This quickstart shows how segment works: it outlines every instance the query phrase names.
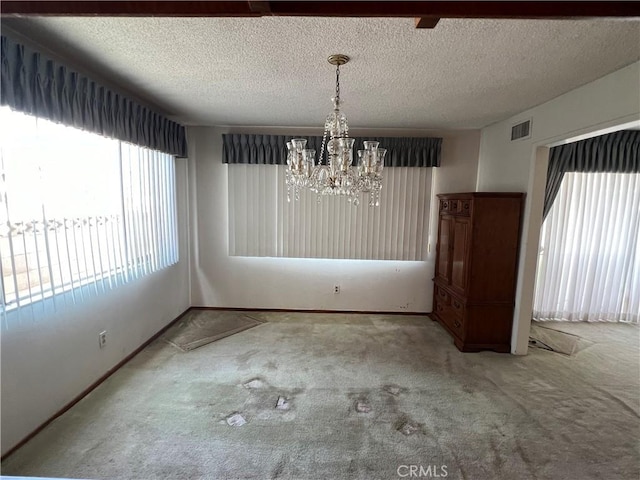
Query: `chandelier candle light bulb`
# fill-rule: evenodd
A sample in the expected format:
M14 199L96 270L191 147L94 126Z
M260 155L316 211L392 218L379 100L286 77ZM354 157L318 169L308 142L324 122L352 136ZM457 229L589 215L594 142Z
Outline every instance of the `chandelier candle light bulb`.
M293 190L295 200L299 200L300 189L306 188L320 195L336 195L347 196L350 202L358 206L361 193L369 193L369 206L378 206L382 187L382 174L386 150L378 147L379 143L374 141L364 141L364 150L357 151L357 166L353 165L353 148L356 140L348 136L348 124L346 116L340 109L340 66L345 64L350 60L346 55L336 54L328 58L329 63L336 66L336 95L332 99L334 108L325 121L324 131L321 149L316 164L316 150L306 148L308 139L294 138L288 142L286 181L287 189L287 200L291 201L291 190ZM323 164L323 155L326 160Z

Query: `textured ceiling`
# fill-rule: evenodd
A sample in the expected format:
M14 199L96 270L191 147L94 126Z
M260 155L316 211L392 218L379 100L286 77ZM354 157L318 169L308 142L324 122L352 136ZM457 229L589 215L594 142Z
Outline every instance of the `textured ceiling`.
M341 88L345 111L352 126L375 128L479 128L544 102L640 59L640 22L607 20L488 20L442 19L435 29L414 29L412 19L262 17L258 18L174 18L41 17L3 19L3 26L24 34L62 57L81 62L86 70L119 85L184 123L205 125L320 126L331 107L330 99L334 89L334 68L325 61L331 53L345 53L353 59L341 69Z

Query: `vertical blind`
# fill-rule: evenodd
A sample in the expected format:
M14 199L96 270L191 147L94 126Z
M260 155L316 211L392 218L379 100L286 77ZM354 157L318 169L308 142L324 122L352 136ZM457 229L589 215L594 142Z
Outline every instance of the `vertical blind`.
M385 168L383 188L379 207L368 207L366 199L356 208L343 197L319 196L310 191L301 192L300 200L288 202L284 175L287 166L238 164L228 164L229 254L239 256L390 260L426 260L430 195L431 193L431 168L395 167Z
M613 321L638 323L640 319L640 173L566 173L556 198L543 225L534 301L534 320Z
M176 221L175 168L173 156L43 120L2 107L0 111L1 136L0 141L1 164L0 203L0 250L2 286L2 313L39 302L46 308L59 302L77 302L86 296L106 290L175 263L178 259Z

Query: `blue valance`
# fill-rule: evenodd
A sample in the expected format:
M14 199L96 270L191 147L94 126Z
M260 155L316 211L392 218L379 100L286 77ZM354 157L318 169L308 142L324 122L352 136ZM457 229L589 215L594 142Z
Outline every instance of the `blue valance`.
M543 213L543 219L546 217L560 188L565 172L614 173L640 173L640 130L623 130L555 147L550 149Z
M25 113L106 136L182 157L187 156L187 149L185 127L107 88L28 47L1 35L1 67L0 104Z
M287 150L286 143L293 138L304 138L308 139L307 148L315 149L318 156L322 145L322 136L269 135L249 134L223 134L223 162L233 164L266 164L281 165L286 164ZM380 141L380 147L388 149L385 161L385 166L400 167L440 167L442 138L410 137L358 137L355 143L354 150L363 149L363 141Z

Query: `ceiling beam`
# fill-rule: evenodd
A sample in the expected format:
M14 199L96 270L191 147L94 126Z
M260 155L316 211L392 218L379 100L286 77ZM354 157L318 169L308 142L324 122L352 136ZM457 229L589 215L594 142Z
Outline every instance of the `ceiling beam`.
M474 18L553 19L591 17L640 17L640 2L636 1L423 1L92 1L23 1L3 0L0 7L2 16L23 15L87 16L149 16L172 17L236 17L281 16L352 17L399 17L428 18L427 24L437 18Z
M249 1L248 3L251 11L259 13L264 16L270 15L271 13L269 1Z
M419 29L424 28L430 29L435 28L440 19L441 18L435 17L419 17L415 18L415 27Z
M152 17L255 17L266 15L262 5L270 2L248 1L127 1L77 1L73 0L69 1L24 1L19 0L15 1L2 1L0 8L2 16L18 15L23 16L109 16Z

